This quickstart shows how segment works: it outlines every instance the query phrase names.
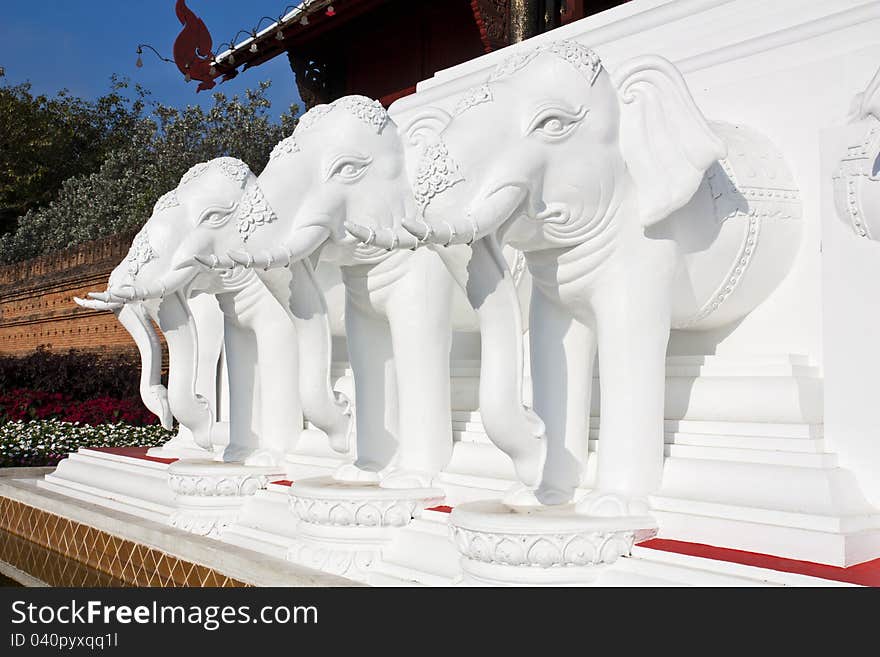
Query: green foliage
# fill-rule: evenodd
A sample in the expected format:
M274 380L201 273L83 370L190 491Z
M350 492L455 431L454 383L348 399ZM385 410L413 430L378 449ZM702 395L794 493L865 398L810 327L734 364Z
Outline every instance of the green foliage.
M124 145L135 121L144 109L142 100L131 101L121 94L124 84L114 80L110 93L92 102L75 97L64 89L54 98L32 95L30 83L0 87L0 209L0 233L15 229L15 219L28 211L44 205L54 198L64 181L72 176L96 171L111 151Z
M5 190L9 187L9 207L21 212L15 230L0 236L0 264L16 262L54 250L139 227L148 218L158 197L174 187L191 165L220 156L240 157L257 173L264 167L273 146L293 130L297 108L293 105L277 124L268 118L269 100L264 96L271 83L263 81L256 90L247 90L244 98L215 93L209 110L192 105L182 110L152 102L142 88L135 86L133 100L125 94L129 83L115 79L112 92L91 104L62 93L56 99L31 98L26 85L0 88L0 92L20 99L26 106L32 100L30 114L5 113L0 100L0 135L15 122L27 124L10 138L27 163L16 168L16 176L0 180L0 205L6 202ZM63 130L41 132L47 113L58 117ZM40 189L54 186L50 201L37 197ZM90 135L86 144L67 136L71 131L77 135ZM60 154L53 150L56 138L63 147ZM11 170L4 153L0 167ZM4 151L6 137L0 137L0 151Z

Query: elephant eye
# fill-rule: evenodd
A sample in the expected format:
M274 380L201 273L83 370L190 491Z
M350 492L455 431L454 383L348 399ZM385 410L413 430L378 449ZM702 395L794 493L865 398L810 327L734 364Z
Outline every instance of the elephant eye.
M328 169L327 179L336 178L343 182L350 182L359 179L364 173L372 162L372 158L356 156L343 156L333 161Z
M228 206L214 206L206 208L202 213L197 222L197 225L201 225L220 226L226 223L237 204L233 203Z
M560 108L550 108L539 111L529 124L526 130L526 135L536 133L551 138L560 138L572 131L583 119L588 111L582 107L576 113Z

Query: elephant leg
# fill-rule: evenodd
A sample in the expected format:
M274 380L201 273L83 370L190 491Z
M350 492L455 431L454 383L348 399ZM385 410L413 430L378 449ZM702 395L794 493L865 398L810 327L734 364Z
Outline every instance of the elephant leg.
M357 458L354 464L341 467L334 476L339 479L361 481L379 479L379 472L389 464L397 449L397 422L398 410L389 323L368 314L347 298L345 313L346 332L348 337L348 350L354 379Z
M188 301L198 333L198 349L196 391L199 395L208 401L215 419L213 435L213 448L215 452L221 451L228 442L228 422L221 421L220 386L219 378L221 374L218 365L221 357L224 334L224 319L215 295L203 293L188 297Z
M521 312L515 286L496 239L491 236L477 240L471 247L471 254L465 269L457 258L461 253L458 248L437 249L477 313L481 337L481 371L479 397L481 418L487 434L494 444L512 459L518 480L527 486L537 487L541 481L547 450L547 443L542 420L523 404L523 361Z
M549 299L537 286L533 286L530 308L530 327L531 369L534 411L544 420L548 442L548 453L541 486L535 495L543 504L556 504L568 502L581 482L588 451L590 402L592 382L592 370L596 347L595 327L580 322L560 304Z
M202 293L189 298L189 304L199 334L199 344L196 389L197 393L208 399L216 419L217 416L217 385L216 381L217 373L217 365L222 347L223 337L223 316L213 295Z
M256 424L257 417L253 410L260 407L259 400L256 339L252 331L227 318L224 330L224 341L230 385L230 440L222 455L223 462L243 462L258 449L259 428Z
M171 412L181 425L189 431L197 445L203 449L211 450L217 429L210 403L196 392L198 356L198 332L187 302L180 292L175 292L162 300L155 311L155 318L166 340L169 355L168 400Z
M330 374L332 356L332 341L326 304L315 277L311 263L306 259L290 264L289 294L286 305L295 326L298 344L300 391L303 414L313 425L326 433L331 447L338 452L344 453L349 450L353 421L349 400L342 394L334 392L331 385Z
M256 338L255 344L258 362L260 413L260 448L245 461L250 465L277 465L282 462L285 454L293 448L303 428L303 419L299 389L299 369L295 329L286 315L276 306L279 316L274 321L267 319L254 327ZM273 298L270 304L276 304Z
M382 487L397 488L428 487L436 475L446 466L452 455L450 369L452 280L444 264L433 251L423 250L413 255L410 261L413 268L398 285L387 305L393 348L399 411L398 449L393 467L382 480Z
M622 515L647 511L647 496L659 487L662 475L664 440L665 360L670 328L670 312L668 287L643 279L607 293L594 301L597 319L600 371L600 426L596 490L578 505L580 510L595 515Z

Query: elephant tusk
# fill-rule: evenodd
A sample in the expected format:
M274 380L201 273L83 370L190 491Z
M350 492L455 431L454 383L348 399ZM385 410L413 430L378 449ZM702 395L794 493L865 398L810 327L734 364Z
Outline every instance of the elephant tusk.
M132 286L124 286L120 288L115 288L110 291L111 295L124 301L134 301L137 295L137 290Z
M80 306L88 309L100 311L111 311L122 307L125 305L120 302L113 302L88 299L84 299L77 297L73 297L73 301Z

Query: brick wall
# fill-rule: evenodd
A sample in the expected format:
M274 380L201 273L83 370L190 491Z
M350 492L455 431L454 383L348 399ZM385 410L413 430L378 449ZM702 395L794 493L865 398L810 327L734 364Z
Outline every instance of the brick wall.
M126 256L133 234L129 233L101 239L19 263L0 267L0 356L25 354L43 345L52 350L63 351L71 349L115 351L136 349L130 336L110 312L89 310L77 306L72 300L74 296L84 297L88 291L104 291L111 270Z

